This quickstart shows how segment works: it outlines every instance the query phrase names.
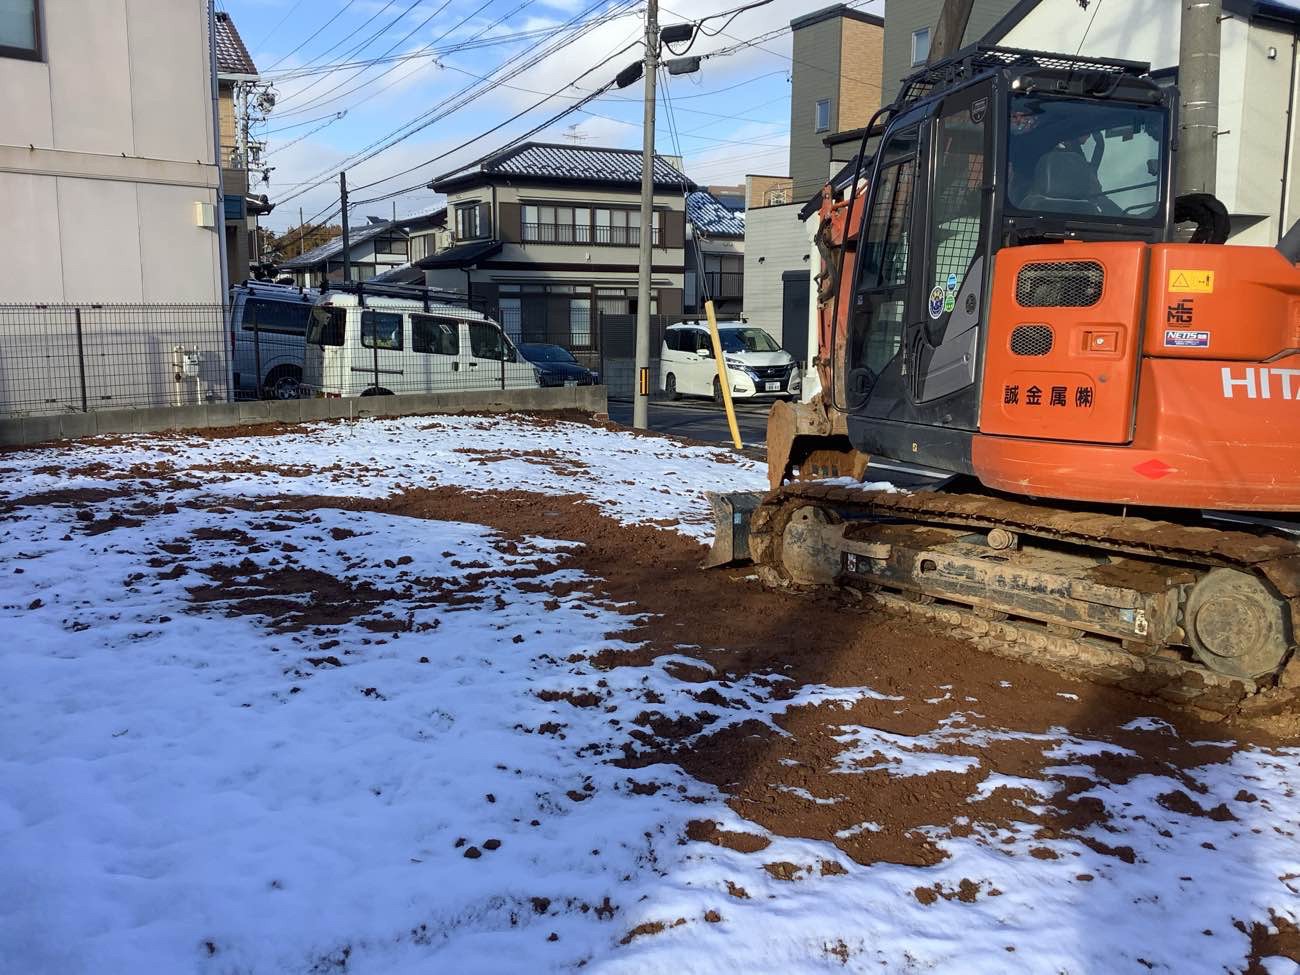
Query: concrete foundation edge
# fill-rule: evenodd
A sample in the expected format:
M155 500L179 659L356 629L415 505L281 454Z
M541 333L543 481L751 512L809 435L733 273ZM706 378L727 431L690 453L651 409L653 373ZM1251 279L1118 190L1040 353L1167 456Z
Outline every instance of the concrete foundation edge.
M266 423L291 423L387 416L451 414L465 412L512 413L574 410L595 414L607 414L607 392L604 386L491 390L326 399L199 404L182 406L111 410L83 413L0 418L0 446L16 447L109 434L130 434L174 430L189 430Z

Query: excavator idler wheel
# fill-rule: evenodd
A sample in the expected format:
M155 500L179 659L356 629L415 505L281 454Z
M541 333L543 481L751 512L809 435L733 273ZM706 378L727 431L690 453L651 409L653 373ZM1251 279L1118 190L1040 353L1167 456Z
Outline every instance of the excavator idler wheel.
M1285 604L1258 578L1233 569L1219 568L1211 571L1196 584L1187 600L1184 616L1184 627L1196 657L1213 670L1230 676L1261 679L1274 673L1288 652L1290 642Z
M781 562L791 582L803 586L821 586L833 584L839 573L840 551L828 541L826 527L839 523L839 519L823 508L805 505L792 513L782 535Z

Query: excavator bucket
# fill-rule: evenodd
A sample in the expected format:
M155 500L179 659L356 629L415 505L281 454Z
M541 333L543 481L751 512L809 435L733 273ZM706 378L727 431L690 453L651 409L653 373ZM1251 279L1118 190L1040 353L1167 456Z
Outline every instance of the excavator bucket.
M713 508L715 520L714 542L701 567L712 568L750 561L749 540L750 518L765 496L758 492L743 492L725 493L709 492L708 497Z

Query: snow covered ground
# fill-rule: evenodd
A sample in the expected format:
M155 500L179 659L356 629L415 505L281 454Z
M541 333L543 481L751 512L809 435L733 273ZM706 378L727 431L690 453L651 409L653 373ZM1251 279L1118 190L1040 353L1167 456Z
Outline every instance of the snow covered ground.
M711 669L690 647L639 665L597 666L598 653L630 649L631 609L600 597L598 581L562 564L572 542L504 536L482 526L320 506L301 511L238 511L228 502L255 495L385 496L410 486L583 495L618 520L668 522L695 539L709 533L703 488L762 488L763 471L726 453L583 426L481 418L411 418L319 426L272 438L160 437L0 455L0 500L44 499L0 512L0 605L8 619L0 679L0 972L392 973L597 971L601 972L918 971L973 972L1222 972L1242 969L1250 940L1233 922L1300 921L1300 748L1225 747L1223 761L1118 781L1098 777L1087 759L1126 748L1056 727L1045 733L987 725L974 702L929 685L908 696L755 675L738 680L683 680L682 664ZM833 770L846 784L871 771L942 786L944 776L986 771L981 794L1021 788L1027 817L1064 777L1087 778L1110 819L1054 841L1007 829L932 830L946 858L930 867L855 862L832 842L773 835L728 806L724 793L666 762L632 769L618 760L642 753L645 702L669 718L696 716L712 689L710 736L752 718L771 726L794 708L870 704L943 713L927 732L905 736L845 719ZM1044 773L1012 778L992 771L988 750L1007 743L1042 756ZM754 839L750 852L685 837L703 820ZM1157 740L1176 732L1162 721L1139 718L1124 734ZM123 498L156 506L148 517L121 517ZM1131 863L1079 839L1132 848ZM1172 791L1195 793L1190 808L1170 809ZM1275 957L1269 972L1298 970Z

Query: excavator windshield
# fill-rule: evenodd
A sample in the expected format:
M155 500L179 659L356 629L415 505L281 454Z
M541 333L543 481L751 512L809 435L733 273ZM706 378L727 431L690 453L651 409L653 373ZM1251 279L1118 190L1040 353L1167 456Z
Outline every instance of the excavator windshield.
M1115 218L1147 221L1161 217L1163 186L1162 177L1168 115L1164 107L1112 101L1034 94L1013 95L1008 123L1007 179L1009 208L1023 213Z

